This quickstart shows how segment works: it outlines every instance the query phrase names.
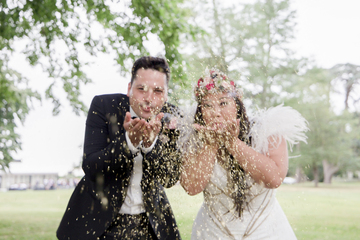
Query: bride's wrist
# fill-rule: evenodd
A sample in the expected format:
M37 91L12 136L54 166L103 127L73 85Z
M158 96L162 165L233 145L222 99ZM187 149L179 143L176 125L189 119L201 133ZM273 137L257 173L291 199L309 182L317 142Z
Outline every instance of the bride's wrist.
M227 150L231 153L232 153L237 150L238 146L238 140L240 139L236 138L238 137L228 136L225 141L224 144Z

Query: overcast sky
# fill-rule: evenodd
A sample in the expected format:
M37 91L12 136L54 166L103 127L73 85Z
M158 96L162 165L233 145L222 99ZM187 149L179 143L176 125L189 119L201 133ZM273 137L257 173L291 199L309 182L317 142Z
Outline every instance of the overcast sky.
M350 63L360 65L360 29L358 25L360 21L360 1L356 0L297 0L292 2L298 16L297 20L296 39L294 43L294 49L300 56L311 57L317 62L319 66L327 68L339 63ZM52 105L50 101L43 101L42 105L34 102L34 108L28 116L24 125L17 130L21 135L22 149L15 157L21 159L21 163L11 163L11 172L57 172L61 175L65 174L81 161L86 116L76 116L67 104L58 117L52 117ZM119 92L126 94L128 79L121 78L110 56L103 56L86 72L93 79L94 83L83 88L82 99L89 107L92 97L99 94ZM31 68L26 65L23 60L14 56L13 60L18 70L30 78L30 86L42 93L49 82L39 68ZM155 47L151 44L150 53L155 55L162 51L161 47Z

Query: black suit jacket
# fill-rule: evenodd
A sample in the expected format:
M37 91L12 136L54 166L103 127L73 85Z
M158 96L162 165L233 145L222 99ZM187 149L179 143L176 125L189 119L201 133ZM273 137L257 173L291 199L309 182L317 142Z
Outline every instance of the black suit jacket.
M69 240L82 239L96 239L104 233L118 213L125 199L133 167L133 157L127 145L123 125L125 115L129 110L129 101L128 96L121 94L95 96L91 104L86 122L83 163L82 165L85 175L76 187L71 197L57 232L57 238ZM176 148L176 130L167 130L163 127L153 149L143 159L143 172L141 184L146 212L155 233L159 239L180 239L180 235L169 203L163 187L171 187L178 181L180 173L180 155ZM166 103L162 111L171 113L176 107Z

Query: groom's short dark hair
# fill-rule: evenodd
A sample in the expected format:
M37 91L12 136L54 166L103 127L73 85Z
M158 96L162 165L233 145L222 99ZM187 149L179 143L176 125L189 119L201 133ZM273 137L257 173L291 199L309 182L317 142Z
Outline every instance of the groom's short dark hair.
M146 56L144 56L138 59L137 59L133 65L131 75L131 85L136 77L137 71L140 69L151 69L156 70L160 72L162 72L166 74L166 81L167 85L170 80L170 69L169 65L166 60L166 59L158 57Z

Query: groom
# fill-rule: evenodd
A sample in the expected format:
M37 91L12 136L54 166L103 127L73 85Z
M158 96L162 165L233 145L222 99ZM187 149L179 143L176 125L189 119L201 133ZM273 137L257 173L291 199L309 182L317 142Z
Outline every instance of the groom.
M172 186L179 180L180 155L176 149L176 140L178 135L176 129L168 129L162 119L164 114L173 114L176 110L175 106L166 103L168 94L168 84L170 77L170 69L165 59L145 56L135 61L132 70L131 82L129 83L127 95L115 94L95 96L91 104L86 122L83 162L82 166L85 175L75 189L70 199L64 215L57 232L58 239L71 240L84 239L88 240L105 239L181 239L175 219L163 188Z

